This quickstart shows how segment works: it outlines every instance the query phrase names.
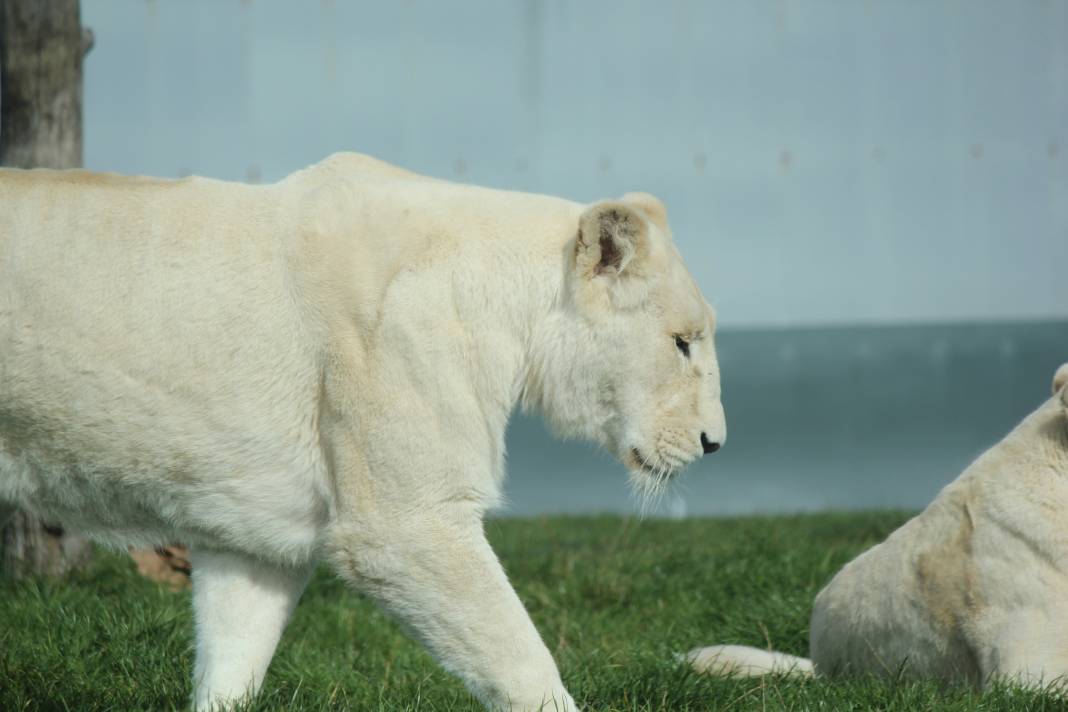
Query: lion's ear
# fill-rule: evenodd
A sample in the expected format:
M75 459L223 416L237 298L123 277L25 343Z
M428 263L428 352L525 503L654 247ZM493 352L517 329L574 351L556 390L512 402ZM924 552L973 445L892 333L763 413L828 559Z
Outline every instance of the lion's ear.
M1053 380L1052 391L1055 394L1063 390L1068 381L1068 362L1059 367L1054 376ZM1068 391L1066 391L1064 396L1068 397Z
M642 192L631 192L623 195L622 200L632 204L638 206L657 227L666 232L668 230L667 211L663 202L656 197L648 193Z
M1059 396L1059 401L1063 410L1065 411L1065 415L1068 416L1068 362L1059 367L1054 376L1053 380L1052 389L1055 397Z
M587 279L604 275L613 277L622 275L635 276L642 272L642 263L649 255L649 225L639 210L623 201L607 201L593 204L580 216L578 237L576 241L576 267Z

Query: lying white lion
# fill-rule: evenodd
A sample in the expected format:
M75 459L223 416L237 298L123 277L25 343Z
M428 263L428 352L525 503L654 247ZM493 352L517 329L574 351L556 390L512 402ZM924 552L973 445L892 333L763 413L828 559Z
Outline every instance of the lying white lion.
M404 621L442 663L492 709L575 708L551 658L483 534L482 515L498 502L503 474L505 424L517 403L541 411L561 434L595 440L621 459L640 488L653 489L726 438L713 333L714 317L672 243L663 204L645 193L585 206L550 197L488 190L424 178L361 155L337 155L273 185L256 187L196 178L170 181L76 172L0 171L0 505L0 522L15 506L117 545L155 546L178 540L192 545L197 636L194 704L202 710L258 690L277 641L316 561L322 559Z
M1068 676L1068 635L1063 627L1068 618L1068 364L1064 364L1054 377L1054 396L940 493L928 508L877 545L845 566L816 598L810 626L810 660L739 646L715 646L693 651L687 656L697 669L715 674L753 675L775 672L839 676L862 674L965 681L982 686L999 679L1030 685L1050 684Z

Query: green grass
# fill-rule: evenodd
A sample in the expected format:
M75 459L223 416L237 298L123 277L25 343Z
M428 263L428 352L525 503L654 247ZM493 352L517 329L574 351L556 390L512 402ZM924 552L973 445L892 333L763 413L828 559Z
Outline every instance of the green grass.
M721 642L749 644L805 655L808 617L813 596L843 563L885 536L905 519L901 513L859 514L646 522L612 517L491 521L487 530L516 587L558 663L569 690L586 710L1041 710L1068 709L1062 700L1007 687L980 694L966 688L890 681L720 680L691 675L672 655L699 645ZM100 552L92 568L64 582L40 581L0 584L0 710L104 710L183 709L190 691L192 626L188 593L171 593L137 577L126 557ZM469 710L480 709L459 683L445 673L370 602L321 569L311 583L280 646L254 710Z

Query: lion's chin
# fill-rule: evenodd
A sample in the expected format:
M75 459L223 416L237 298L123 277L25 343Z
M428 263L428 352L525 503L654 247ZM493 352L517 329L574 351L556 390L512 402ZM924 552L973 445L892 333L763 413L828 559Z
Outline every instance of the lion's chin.
M653 458L645 455L638 448L632 448L625 459L625 463L633 476L639 476L651 478L657 482L665 483L673 478L683 469L663 461L660 457Z
M659 458L655 459L645 456L640 450L632 449L624 459L629 473L629 481L632 491L636 497L643 516L653 509L667 490L670 483L682 469L670 466L666 463L662 464Z

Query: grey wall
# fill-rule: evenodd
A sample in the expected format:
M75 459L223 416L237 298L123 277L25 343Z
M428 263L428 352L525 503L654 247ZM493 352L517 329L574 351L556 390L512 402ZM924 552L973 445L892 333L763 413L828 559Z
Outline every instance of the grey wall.
M92 168L171 175L193 172L227 178L272 180L341 148L365 151L434 175L498 186L561 194L584 201L644 188L666 199L680 247L726 326L1052 317L1068 315L1068 1L942 1L672 2L576 1L352 2L83 0L84 18L98 38L86 68L87 163Z

